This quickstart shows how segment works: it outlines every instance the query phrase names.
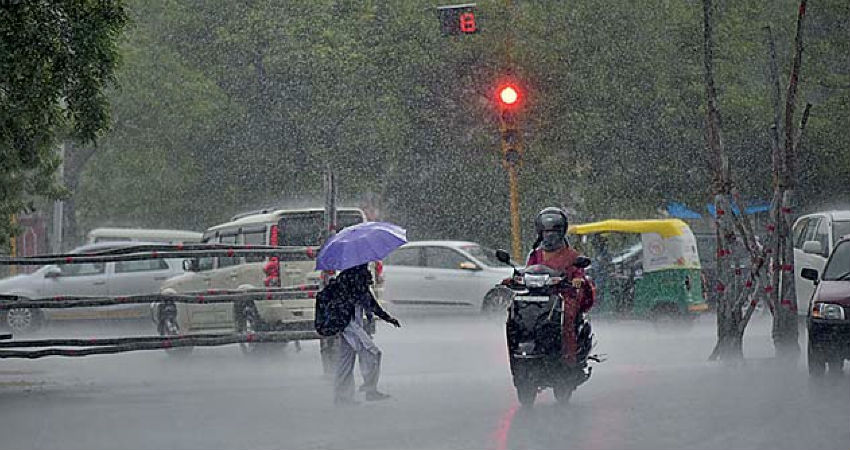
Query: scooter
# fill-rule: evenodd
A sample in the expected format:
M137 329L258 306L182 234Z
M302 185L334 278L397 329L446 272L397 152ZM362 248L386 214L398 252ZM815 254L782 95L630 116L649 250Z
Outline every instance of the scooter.
M552 388L556 399L559 403L566 403L576 388L590 378L593 369L587 364L591 361L602 362L601 356L589 354L593 347L593 335L590 322L580 313L575 322L578 343L575 366L567 364L562 356L563 302L578 301L580 293L563 274L545 265L532 265L521 271L511 264L510 256L505 250L497 250L496 255L498 260L514 267L513 277L503 282L502 286L511 291L512 299L508 307L506 334L513 380L520 403L525 407L533 406L537 394L548 388ZM574 265L579 268L587 267L591 260L580 256Z

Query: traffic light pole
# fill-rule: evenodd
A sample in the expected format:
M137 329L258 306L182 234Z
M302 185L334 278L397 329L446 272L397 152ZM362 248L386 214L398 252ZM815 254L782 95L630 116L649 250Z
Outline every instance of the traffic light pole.
M509 184L512 245L512 255L516 258L522 258L522 253L519 208L518 175L518 167L522 153L521 134L517 129L517 124L513 121L514 115L509 116L513 119L506 124L504 113L502 116L502 146L504 162L508 172ZM505 48L507 68L512 72L513 63L512 58L512 31L510 27L510 19L512 7L512 0L505 0L507 20L505 31ZM515 141L511 142L508 136L514 134Z
M512 253L515 258L521 258L520 220L519 213L519 202L518 183L517 168L515 164L509 164L508 170L510 190L510 207L511 219L512 241Z

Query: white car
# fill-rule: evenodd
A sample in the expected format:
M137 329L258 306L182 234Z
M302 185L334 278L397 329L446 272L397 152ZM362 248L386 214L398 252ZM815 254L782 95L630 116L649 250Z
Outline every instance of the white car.
M408 243L393 252L383 261L384 269L384 299L392 307L454 307L476 311L496 310L503 306L485 300L485 296L489 290L504 279L512 275L514 269L496 260L495 250L483 247L473 242L459 241L417 241Z
M806 268L814 269L823 274L826 263L831 251L844 235L850 235L850 211L827 211L802 216L796 220L792 228L794 260L795 286L798 315L806 315L809 301L812 296L815 285L808 280L802 278L801 271Z
M31 274L19 275L0 280L0 295L10 295L32 300L52 298L58 296L84 296L103 297L159 293L162 281L184 273L181 259L152 259L148 260L74 264L45 265ZM24 308L14 308L1 313L2 322L15 333L34 331L46 321L69 319L131 319L149 317L149 308L147 304L132 304L101 307L34 309ZM103 242L75 248L71 253L86 253L127 245L127 242ZM135 242L132 244L150 244L147 242Z

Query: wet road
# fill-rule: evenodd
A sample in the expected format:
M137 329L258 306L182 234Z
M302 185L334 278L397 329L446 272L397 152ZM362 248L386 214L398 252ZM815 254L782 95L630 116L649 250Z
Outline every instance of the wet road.
M291 348L261 358L243 356L236 346L198 349L187 358L175 359L159 351L84 358L0 361L0 449L381 449L385 448L522 449L574 448L591 449L718 449L850 449L850 378L845 374L812 384L801 363L790 368L770 360L769 323L763 319L754 323L745 341L746 364L732 367L706 362L715 336L710 316L687 332L657 331L644 322L595 322L598 350L609 357L565 407L556 405L550 391L540 395L534 410L519 409L509 377L502 324L474 317L402 317L404 328L381 327L377 339L385 354L381 389L393 395L393 399L339 409L332 407L330 382L322 376L317 342L305 343L300 353ZM115 329L100 330L96 334L116 333ZM88 332L64 329L78 335Z

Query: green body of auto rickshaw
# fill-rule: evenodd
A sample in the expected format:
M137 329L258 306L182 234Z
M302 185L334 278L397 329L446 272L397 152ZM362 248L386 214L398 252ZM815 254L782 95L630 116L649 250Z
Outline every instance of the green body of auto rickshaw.
M569 230L570 234L581 236L583 241L591 243L594 263L591 273L597 285L597 303L594 311L621 316L660 319L694 318L698 314L709 309L703 295L700 261L695 237L686 223L677 219L657 220L609 220L572 226ZM608 246L614 235L639 237L639 241L613 254L609 254Z

